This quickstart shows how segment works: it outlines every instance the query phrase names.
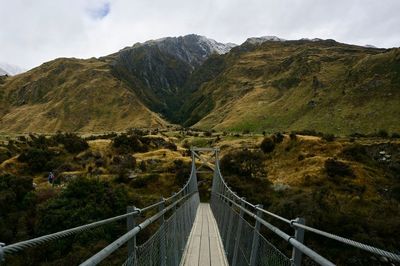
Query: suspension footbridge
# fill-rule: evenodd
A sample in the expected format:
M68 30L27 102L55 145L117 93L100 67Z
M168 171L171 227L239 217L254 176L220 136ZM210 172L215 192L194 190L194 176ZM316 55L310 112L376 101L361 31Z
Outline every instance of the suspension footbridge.
M300 266L306 256L315 264L324 265L335 265L335 263L309 247L304 242L304 236L306 232L312 233L364 251L369 252L394 264L400 262L400 254L387 251L308 226L303 218L288 219L264 209L262 205L257 205L247 201L231 190L223 178L219 168L218 149L208 148L191 148L192 158L191 173L185 185L178 191L168 198L163 198L158 202L140 209L132 206L127 206L127 213L106 219L72 228L51 234L11 244L0 243L0 264L6 265L8 261L12 261L12 255L29 248L47 243L122 220L126 220L127 232L79 265L96 265L102 263L119 249L123 247L127 248L126 258L123 265L134 266L147 265L152 266L183 265L192 266L259 265L288 265ZM200 203L197 173L211 173L213 176L210 203ZM290 246L291 252L281 250L273 244L265 236L265 230L282 239ZM148 226L157 224L157 229L154 234L143 243L138 245L136 239L137 235ZM267 221L265 216L288 225L292 228L292 232L288 233ZM145 219L138 219L144 215Z

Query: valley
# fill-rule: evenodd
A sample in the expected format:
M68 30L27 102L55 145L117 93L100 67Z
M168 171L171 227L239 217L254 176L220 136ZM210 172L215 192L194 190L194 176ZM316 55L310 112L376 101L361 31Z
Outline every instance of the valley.
M57 58L16 76L0 75L0 240L8 244L125 213L128 206L144 207L170 195L185 183L190 174L190 147L214 147L220 149L221 172L231 188L249 201L288 219L305 218L307 225L387 250L398 253L400 200L400 48L385 49L344 44L333 40L313 39L287 40L272 36L250 38L242 44L222 43L199 35L191 34L178 37L170 37L138 43L111 54L89 59ZM77 265L127 231L125 221L57 241L52 245L32 248L12 257L5 265ZM309 234L305 243L339 265L372 265L393 266L395 262ZM201 201L206 202L210 199L212 175L200 174L198 186ZM291 249L271 232L262 230L263 236L290 257ZM103 265L123 264L127 250L125 246L112 255ZM144 243L158 228L151 224L138 238L138 243ZM264 218L289 233L292 229L288 225ZM314 265L310 258L303 258L304 265Z
M365 243L393 250L399 241L397 231L400 227L398 223L400 185L398 176L400 153L400 140L396 137L366 137L360 136L336 138L329 135L315 136L292 133L267 135L247 133L207 132L176 127L167 129L134 129L121 133L108 133L100 135L87 135L82 138L73 134L58 133L45 136L36 134L7 137L2 141L0 169L2 183L0 204L2 213L7 213L1 220L1 238L8 243L52 232L109 216L123 213L126 205L145 206L152 203L178 189L186 180L190 172L190 154L187 149L193 146L212 146L221 148L221 171L231 188L251 202L263 204L265 208L286 218L304 217L309 225ZM119 234L124 227L118 227L100 232L95 231L90 247L86 246L90 235L83 234L72 244L71 240L57 244L56 248L62 250L65 255L61 259L55 254L33 249L27 253L36 252L36 256L31 256L28 265L35 265L45 259L46 263L41 265L68 265L71 261L77 263L104 245L104 240ZM360 265L373 261L375 265L387 265L377 257L322 239L309 235L306 244L342 265ZM199 189L202 200L208 200L211 186L211 175L199 174ZM265 232L272 242L285 250L283 243L270 234ZM56 175L54 185L49 183L47 176L50 170ZM23 257L16 256L8 265L18 265ZM115 265L118 261L118 253L108 262ZM151 233L150 228L143 236L142 241ZM80 217L72 220L65 217ZM275 224L290 229L271 220ZM11 191L19 191L16 195Z

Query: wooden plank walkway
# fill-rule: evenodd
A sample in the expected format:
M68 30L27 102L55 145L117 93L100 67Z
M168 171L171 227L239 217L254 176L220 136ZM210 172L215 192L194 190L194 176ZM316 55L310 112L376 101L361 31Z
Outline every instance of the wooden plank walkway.
M193 227L190 234L181 262L181 266L228 266L227 260L224 252L222 243L216 222L208 203L200 203L197 212Z

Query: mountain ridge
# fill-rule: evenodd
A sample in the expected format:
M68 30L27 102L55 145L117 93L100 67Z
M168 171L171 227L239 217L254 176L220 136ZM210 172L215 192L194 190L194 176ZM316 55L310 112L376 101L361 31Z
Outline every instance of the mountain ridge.
M246 41L240 45L223 44L199 35L192 34L178 37L168 37L136 44L104 57L87 59L56 59L15 77L1 78L0 83L0 126L5 132L40 131L52 132L60 130L98 132L103 131L121 130L131 127L165 127L170 122L207 129L226 130L282 131L310 129L338 134L348 134L356 131L369 133L381 129L399 131L395 118L400 111L395 103L399 98L400 63L399 49L380 49L339 43L333 40L310 39L284 40L274 36L258 37L257 41ZM371 116L376 117L378 122L375 126L367 126ZM67 106L76 108L71 110ZM342 110L335 110L335 106Z

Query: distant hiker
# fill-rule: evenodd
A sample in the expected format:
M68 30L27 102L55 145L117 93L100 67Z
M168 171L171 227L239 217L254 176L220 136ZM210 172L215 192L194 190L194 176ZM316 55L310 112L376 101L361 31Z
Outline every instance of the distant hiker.
M50 172L48 176L48 182L51 184L53 184L55 177L53 173L54 172Z

